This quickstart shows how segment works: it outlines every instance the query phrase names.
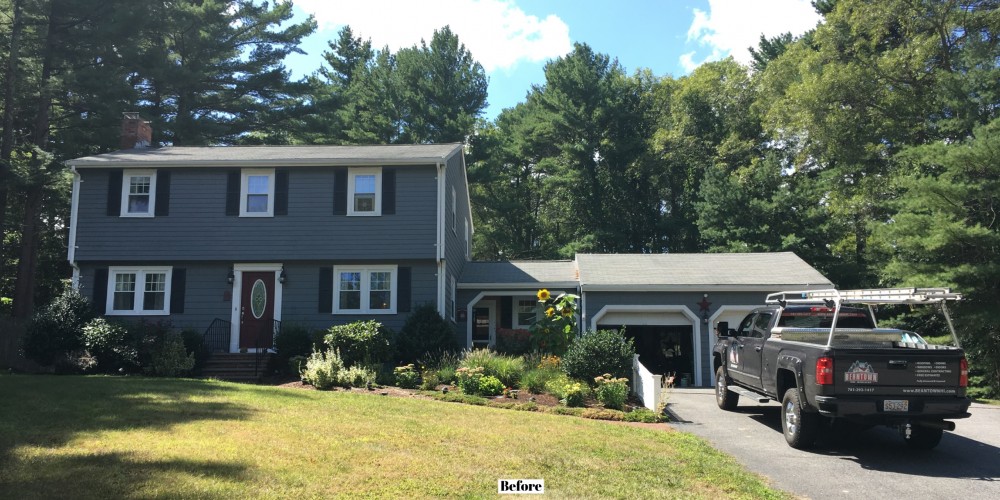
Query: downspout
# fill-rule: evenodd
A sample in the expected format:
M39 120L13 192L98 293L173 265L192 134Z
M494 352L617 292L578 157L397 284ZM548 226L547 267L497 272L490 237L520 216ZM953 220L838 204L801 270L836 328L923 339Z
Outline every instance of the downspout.
M437 299L438 311L442 318L446 316L445 303L446 270L445 265L445 250L444 221L445 208L444 204L445 194L445 164L439 160L437 164L438 197L437 210L437 227L436 260L438 280L437 293Z
M74 164L69 166L73 174L73 182L71 200L71 211L68 246L68 259L69 263L72 268L72 278L71 285L74 290L79 291L80 287L80 270L75 260L76 242L80 185L82 181L81 177Z

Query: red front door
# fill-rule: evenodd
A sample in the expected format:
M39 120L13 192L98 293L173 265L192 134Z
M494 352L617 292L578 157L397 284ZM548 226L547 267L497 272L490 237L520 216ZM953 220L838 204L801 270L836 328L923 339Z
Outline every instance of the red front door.
M239 345L240 349L267 348L273 347L274 311L274 271L267 272L243 272L241 297Z

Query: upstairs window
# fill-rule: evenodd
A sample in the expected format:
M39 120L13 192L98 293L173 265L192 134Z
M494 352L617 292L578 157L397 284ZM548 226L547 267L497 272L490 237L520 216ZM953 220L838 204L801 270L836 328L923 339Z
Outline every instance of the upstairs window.
M274 213L274 200L275 186L273 169L246 169L242 171L240 203L240 217L272 217Z
M123 175L120 215L124 217L152 217L154 212L156 189L156 171L126 171Z
M381 168L357 168L350 171L348 186L348 215L357 216L381 216Z
M169 314L169 302L172 267L131 268L111 267L109 273L106 315L164 315Z

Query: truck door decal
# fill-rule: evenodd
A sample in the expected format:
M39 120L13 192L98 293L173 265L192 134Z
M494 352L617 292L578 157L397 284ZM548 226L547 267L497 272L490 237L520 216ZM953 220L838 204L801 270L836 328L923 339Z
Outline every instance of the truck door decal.
M730 345L729 349L729 359L731 368L738 368L739 364L739 355L738 350L734 346Z

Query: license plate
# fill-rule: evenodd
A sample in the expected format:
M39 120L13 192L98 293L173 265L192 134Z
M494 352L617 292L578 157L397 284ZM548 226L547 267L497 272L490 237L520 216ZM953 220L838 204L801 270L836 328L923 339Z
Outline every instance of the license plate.
M884 400L884 411L891 412L908 412L908 400Z

